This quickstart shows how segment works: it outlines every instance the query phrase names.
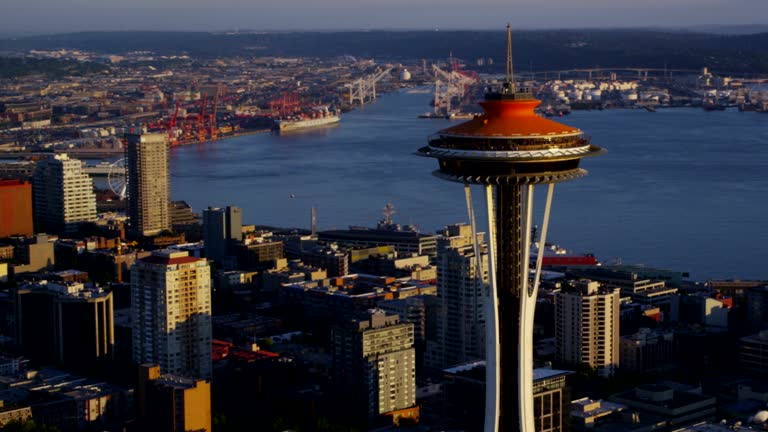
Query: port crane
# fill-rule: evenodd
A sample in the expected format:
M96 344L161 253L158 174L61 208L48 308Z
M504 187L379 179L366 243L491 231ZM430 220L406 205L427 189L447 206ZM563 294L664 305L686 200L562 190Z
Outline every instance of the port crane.
M269 108L273 115L281 117L292 115L300 108L299 95L294 92L283 93L280 98L269 101Z
M217 86L216 92L214 98L213 106L213 110L209 122L209 134L212 141L218 139L217 111L219 100L219 90Z
M389 75L393 67L387 67L387 68L371 75L356 80L345 85L349 90L349 104L353 105L355 101L358 101L361 106L364 105L366 100L370 101L375 100L377 96L376 91L376 83Z
M453 70L450 72L445 71L436 65L432 65L435 77L434 112L437 115L442 114L447 115L451 114L453 99L461 101L467 93L467 89L478 81L476 78L460 72L454 64Z
M170 120L168 124L168 128L169 140L171 146L174 146L178 144L177 125L178 115L181 103L180 101L176 101L174 113Z
M207 98L207 94L203 94L201 105L201 110L197 118L197 133L198 137L197 138L198 142L204 142L206 138L205 120L206 112Z

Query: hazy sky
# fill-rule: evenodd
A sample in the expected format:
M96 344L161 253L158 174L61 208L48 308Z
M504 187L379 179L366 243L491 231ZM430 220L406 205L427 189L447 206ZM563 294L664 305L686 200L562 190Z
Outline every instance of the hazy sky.
M715 24L763 24L768 22L768 0L58 0L0 0L0 32L52 32L90 30L224 30L235 28L261 30L406 28L452 29L463 28L501 28L508 20L517 28L612 27L680 27Z

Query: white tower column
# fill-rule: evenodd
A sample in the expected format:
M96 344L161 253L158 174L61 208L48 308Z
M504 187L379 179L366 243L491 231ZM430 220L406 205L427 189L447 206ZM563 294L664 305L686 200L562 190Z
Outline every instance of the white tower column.
M498 432L499 422L500 381L499 323L496 270L496 230L493 186L486 184L485 189L488 225L488 247L489 261L488 265L489 273L488 277L489 283L488 295L486 301L486 396L484 432Z

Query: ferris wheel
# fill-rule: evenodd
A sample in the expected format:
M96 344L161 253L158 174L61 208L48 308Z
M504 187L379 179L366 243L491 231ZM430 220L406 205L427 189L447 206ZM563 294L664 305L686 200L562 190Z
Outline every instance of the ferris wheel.
M127 197L127 188L125 158L122 158L110 164L107 177L109 187L122 201Z

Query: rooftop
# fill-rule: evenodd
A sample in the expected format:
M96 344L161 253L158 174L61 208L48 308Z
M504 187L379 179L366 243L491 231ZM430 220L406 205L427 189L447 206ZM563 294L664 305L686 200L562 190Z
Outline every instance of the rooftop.
M653 406L663 410L676 410L711 400L713 406L715 403L715 399L711 397L694 393L674 390L671 386L658 384L645 384L631 390L616 394L611 396L611 400L630 405L635 404L641 404L647 406Z
M180 251L169 249L165 249L163 250L154 251L150 256L140 259L141 262L153 264L170 265L174 265L192 263L203 260L202 259L189 256L188 251Z
M0 187L7 187L20 186L27 185L31 187L31 185L29 182L25 182L20 180L0 180Z
M159 378L153 381L158 384L174 388L175 389L191 389L196 387L198 380L191 378L176 375L166 374L159 377Z
M478 360L456 365L442 370L444 373L457 375L464 374L476 374L476 372L485 371L486 362L483 360ZM540 381L573 374L573 371L542 368L534 368L533 373L534 382Z
M595 400L588 398L582 398L571 402L571 410L570 415L573 417L585 418L592 417L601 417L610 413L623 411L628 408L626 405L610 402L603 400Z
M110 295L110 292L98 287L91 286L78 282L51 282L47 280L41 280L22 286L23 289L34 290L42 290L54 293L58 293L62 298L64 297L72 299L84 299L104 297Z

